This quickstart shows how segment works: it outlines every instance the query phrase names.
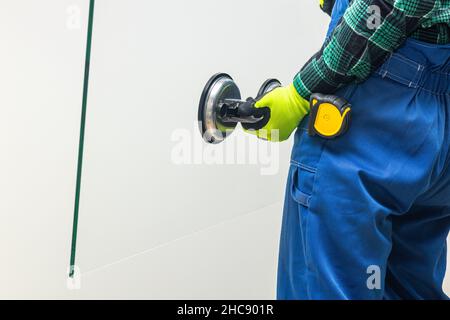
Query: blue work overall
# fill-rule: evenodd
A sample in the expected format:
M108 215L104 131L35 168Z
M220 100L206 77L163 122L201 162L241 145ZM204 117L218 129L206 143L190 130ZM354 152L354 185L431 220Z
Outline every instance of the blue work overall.
M442 288L446 267L446 242L450 225L450 45L433 45L409 39L365 82L344 87L335 94L346 98L352 105L352 120L348 133L332 141L307 134L307 117L302 121L296 133L287 187L280 245L278 280L278 299L448 299ZM348 0L337 0L332 19L331 29L336 25L348 4Z

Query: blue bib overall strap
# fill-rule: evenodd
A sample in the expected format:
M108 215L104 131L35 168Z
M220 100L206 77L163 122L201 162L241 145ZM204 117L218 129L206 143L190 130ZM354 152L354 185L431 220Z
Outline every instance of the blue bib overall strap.
M349 5L350 0L336 0L333 9L331 17L331 21L328 30L327 34L327 38L329 38L336 27L339 24L340 20L344 14Z
M450 227L450 45L432 45L408 39L403 47L396 51L379 70L363 83L347 86L336 93L352 103L352 123L349 132L333 141L309 136L306 131L308 119L304 119L296 133L287 187L280 245L278 281L278 299L448 299L442 289L446 266L446 241ZM341 4L348 2L337 0Z

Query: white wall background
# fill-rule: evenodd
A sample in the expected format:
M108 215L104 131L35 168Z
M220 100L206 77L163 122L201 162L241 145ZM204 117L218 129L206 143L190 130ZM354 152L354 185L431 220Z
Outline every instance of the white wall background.
M88 2L79 0L0 0L0 39L4 40L0 54L0 298L274 298L278 240L285 180L291 143L281 145L279 171L274 175L260 175L263 165L175 165L171 158L173 133L184 129L200 149L202 144L195 126L198 99L205 81L216 71L229 72L239 84L245 96L255 95L262 80L274 76L286 83L321 44L328 20L317 7L316 1L281 0L277 1L259 0L196 0L190 1L98 0L96 6L79 233L78 262L82 275L81 290L67 290L66 279L69 258ZM80 13L80 27L71 18L78 9ZM231 140L244 139L245 135L237 134Z

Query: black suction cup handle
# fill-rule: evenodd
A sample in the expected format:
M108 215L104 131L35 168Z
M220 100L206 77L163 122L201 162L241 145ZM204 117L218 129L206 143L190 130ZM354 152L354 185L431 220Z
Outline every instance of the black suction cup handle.
M256 108L255 106L256 100L252 98L248 98L246 102L239 107L239 111L243 118L247 118L249 121L241 121L242 127L247 130L261 130L269 122L270 118L270 108L266 107Z
M268 122L270 118L270 108L256 108L255 106L256 100L252 98L248 98L245 102L239 102L235 104L224 104L219 112L220 118L223 123L236 123L240 122L244 128L250 130L250 129L257 130L262 129Z
M240 104L238 110L239 116L243 118L250 117L254 116L257 111L257 109L255 106L256 100L252 98L248 98L245 103Z
M254 109L252 110L254 118L259 118L259 120L255 122L249 123L241 123L245 130L261 130L266 126L270 119L271 115L270 108L266 107L256 108L255 103L261 99L267 94L273 90L281 86L281 81L272 78L265 81L258 92L257 97L254 99L249 98L247 101L251 100L252 102L251 107Z

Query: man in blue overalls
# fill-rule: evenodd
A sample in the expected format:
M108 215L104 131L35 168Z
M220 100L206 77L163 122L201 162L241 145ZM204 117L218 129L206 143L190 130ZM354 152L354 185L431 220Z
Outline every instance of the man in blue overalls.
M446 266L446 242L450 225L450 0L321 0L322 9L331 14L332 20L324 46L299 72L290 86L274 90L257 102L256 107L271 108L271 119L265 129L279 131L280 140L286 140L297 127L285 201L279 259L278 299L447 299L442 287ZM334 94L348 100L352 106L352 125L346 134L332 140L309 136L307 130L309 99L312 93Z

